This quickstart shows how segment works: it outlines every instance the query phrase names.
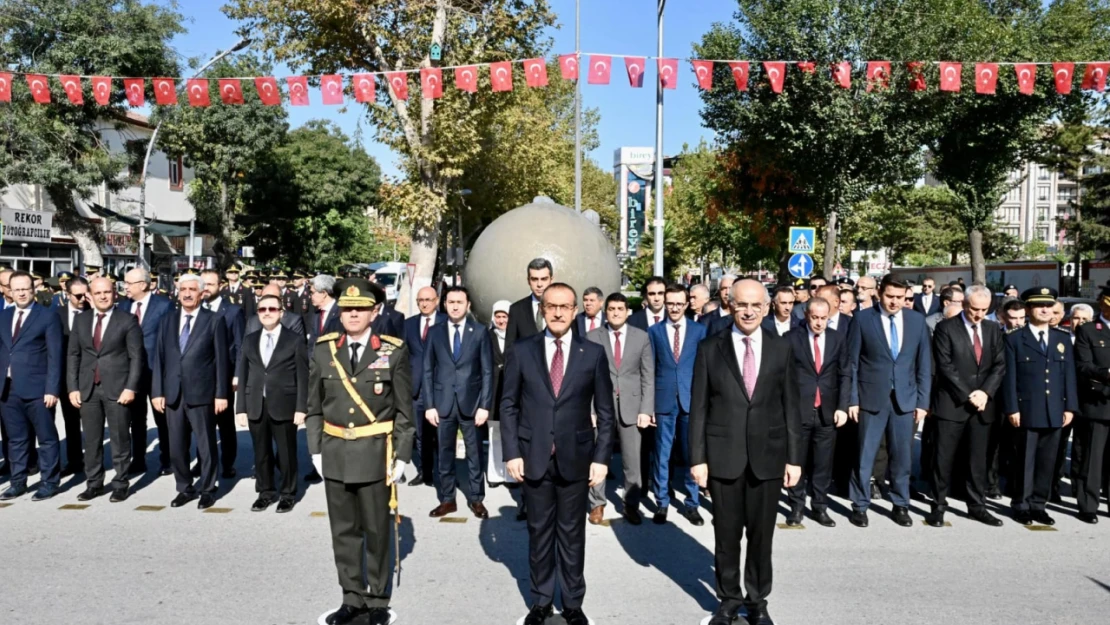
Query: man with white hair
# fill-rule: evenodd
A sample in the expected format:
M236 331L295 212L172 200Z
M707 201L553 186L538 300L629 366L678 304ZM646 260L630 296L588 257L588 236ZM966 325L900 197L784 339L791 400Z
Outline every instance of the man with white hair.
M338 308L333 294L336 280L333 276L325 274L318 274L310 282L310 297L311 305L305 313L304 320L308 335L308 345L314 345L319 336L340 331L341 327Z
M689 312L692 316L693 320L697 321L701 320L703 307L710 300L711 294L709 288L704 284L697 284L690 287L689 292L690 303Z

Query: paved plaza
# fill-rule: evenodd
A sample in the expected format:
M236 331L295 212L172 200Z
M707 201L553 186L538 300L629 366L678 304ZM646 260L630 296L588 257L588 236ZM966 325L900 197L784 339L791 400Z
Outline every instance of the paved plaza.
M332 561L323 487L310 484L292 514L249 511L255 497L249 436L240 430L239 480L220 484L218 507L202 513L192 504L176 510L167 506L174 495L173 478L148 475L133 485L135 492L128 501L113 505L105 495L84 508L75 508L82 479L66 478L61 495L37 504L27 495L0 510L0 624L67 624L298 625L311 623L342 600ZM933 529L920 523L926 506L915 501L913 528L900 528L887 518L889 501L876 504L868 530L849 525L844 500L837 499L831 511L839 526L827 530L807 520L805 529L776 531L774 591L770 598L770 612L781 625L814 624L1100 624L1110 617L1110 517L1093 527L1073 519L1074 501L1065 497L1065 507L1049 506L1058 521L1055 531L1031 531L1008 520L1003 528L989 528L966 518L958 502L949 528ZM516 522L513 493L504 488L489 489L486 502L492 516L483 522L470 516L459 494L460 512L441 522L426 515L437 504L434 488L401 486L403 574L393 602L401 624L513 624L528 610L527 533L523 522ZM696 529L674 512L668 525L630 526L609 505L609 526L588 526L585 612L597 623L695 625L715 607L711 524Z

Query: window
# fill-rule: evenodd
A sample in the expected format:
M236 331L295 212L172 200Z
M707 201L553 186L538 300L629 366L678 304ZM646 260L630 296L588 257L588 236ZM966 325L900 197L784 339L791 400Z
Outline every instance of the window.
M1050 172L1048 168L1043 166L1037 166L1037 179L1041 181L1045 181L1050 179Z
M1066 205L1071 201L1076 199L1077 195L1077 188L1073 187L1058 187L1057 196L1057 202L1060 204Z
M138 140L131 140L126 142L125 147L128 160L128 171L131 178L136 181L141 177L146 150L147 142Z
M1037 233L1037 239L1046 243L1050 243L1049 232L1048 227L1038 227L1036 231Z
M1020 233L1018 226L1007 226L1000 229L1002 232L1014 238L1018 238Z
M1020 203L1021 199L1021 189L1018 185L1010 189L1005 195L1004 202L1009 203Z
M178 156L176 157L169 157L169 182L171 190L180 191L183 189L184 168L183 161L183 157Z
M1048 201L1049 197L1050 187L1046 185L1041 185L1037 187L1037 201Z
M1039 222L1047 222L1049 219L1049 208L1044 206L1038 206L1036 209L1036 220Z
M1006 223L1018 223L1020 220L1020 207L1004 207L997 208L996 215L997 220Z

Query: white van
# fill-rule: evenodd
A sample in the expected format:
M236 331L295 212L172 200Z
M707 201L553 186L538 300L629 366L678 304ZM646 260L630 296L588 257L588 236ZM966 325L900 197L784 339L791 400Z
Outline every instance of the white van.
M395 302L398 296L400 287L403 283L402 280L407 280L407 264L402 262L378 262L369 265L370 270L374 272L374 280L385 290L387 302Z

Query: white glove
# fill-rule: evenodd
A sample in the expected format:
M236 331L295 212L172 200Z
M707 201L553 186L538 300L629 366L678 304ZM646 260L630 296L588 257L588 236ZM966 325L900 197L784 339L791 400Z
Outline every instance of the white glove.
M396 459L389 475L390 482L401 484L405 482L405 475L408 464L404 460Z
M311 457L312 463L316 470L318 474L322 476L323 472L322 463L322 454L312 454Z

